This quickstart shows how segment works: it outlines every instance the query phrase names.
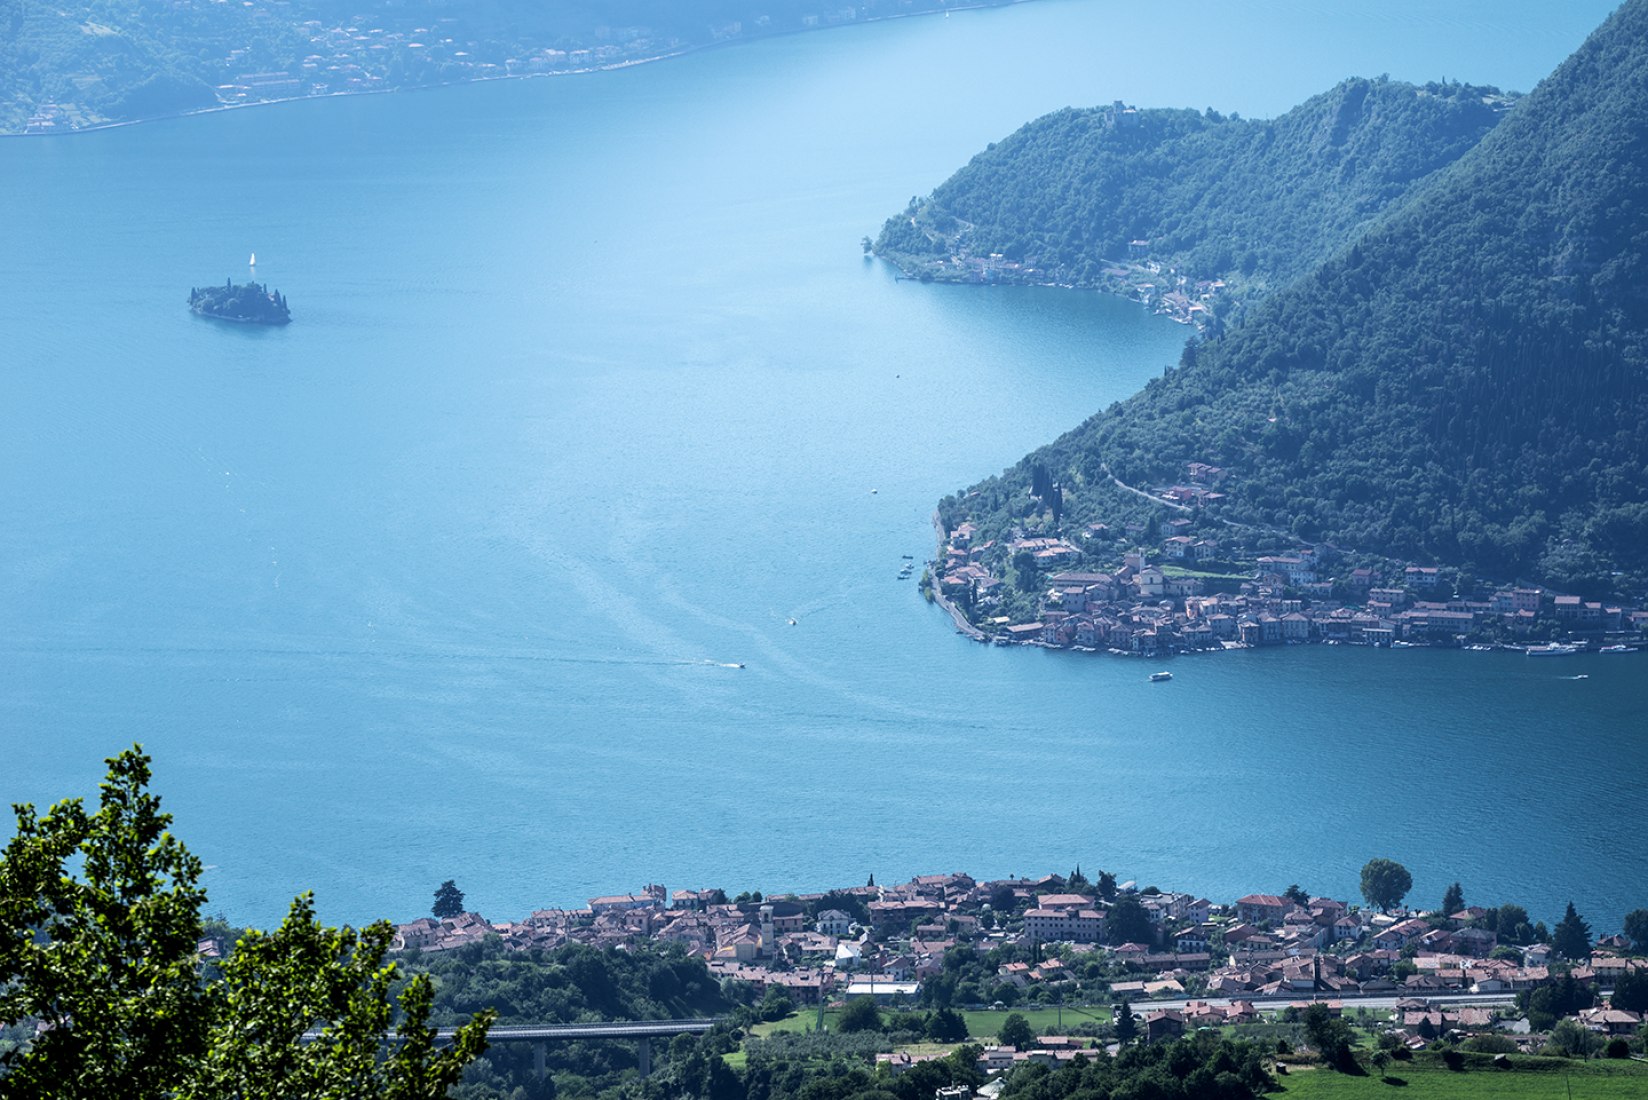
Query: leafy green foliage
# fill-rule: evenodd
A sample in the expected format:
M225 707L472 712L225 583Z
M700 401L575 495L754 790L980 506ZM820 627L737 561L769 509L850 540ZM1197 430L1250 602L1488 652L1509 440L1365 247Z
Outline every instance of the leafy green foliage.
M1107 936L1112 944L1140 943L1148 946L1154 943L1155 938L1154 929L1142 904L1133 895L1125 895L1118 900L1108 912L1105 924Z
M1636 951L1643 953L1648 953L1648 909L1639 908L1625 915L1623 929L1626 936L1630 938Z
M1610 1002L1613 1008L1640 1013L1648 1011L1648 973L1641 970L1631 970L1619 976L1610 995Z
M1031 1045L1035 1039L1035 1034L1027 1019L1019 1013L1010 1013L1003 1022L997 1036L1001 1044L1022 1048Z
M871 1031L879 1031L883 1028L880 1012L873 998L859 997L851 1000L847 1003L840 1016L837 1025L838 1029L844 1033Z
M1355 1073L1362 1072L1354 1057L1354 1035L1350 1026L1343 1018L1334 1015L1326 1005L1314 1002L1304 1010L1301 1017L1307 1040L1319 1052L1324 1064L1341 1072Z
M1541 1031L1549 1030L1559 1018L1573 1015L1595 1004L1595 991L1592 986L1578 981L1569 974L1564 974L1552 982L1517 994L1516 1003L1519 1010L1526 1013L1534 1029Z
M456 887L455 880L446 880L435 892L432 908L432 915L437 919L455 918L464 912L464 893Z
M1250 1044L1220 1040L1209 1032L1167 1043L1125 1046L1114 1058L1097 1051L1055 1071L1035 1064L1013 1072L1002 1093L1003 1100L1062 1100L1067 1097L1149 1097L1153 1100L1255 1100L1274 1084L1263 1068L1262 1051Z
M57 804L42 818L29 805L16 806L17 829L0 862L0 1026L35 1020L44 1030L0 1058L0 1082L7 1097L175 1096L191 1100L372 1096L405 1100L442 1097L484 1047L492 1013L483 1010L461 1027L449 1048L436 1052L430 1018L434 991L428 977L415 977L400 994L398 1025L391 990L398 968L382 964L393 930L385 921L358 931L320 927L307 894L295 901L287 921L272 936L248 931L215 974L202 975L196 948L202 934L200 864L167 830L171 820L148 789L150 759L134 748L110 760L97 812L88 814L77 798ZM386 1057L382 1052L392 1023L400 1040Z
M159 1096L175 1087L205 1050L214 1004L197 980L195 954L205 893L197 884L203 867L167 830L171 820L147 788L151 775L149 759L133 749L110 760L96 812L88 813L79 798L60 802L41 817L28 805L14 806L18 825L0 863L0 1024L32 1019L46 1028L29 1046L9 1054L4 1063L6 1093L12 1096Z
M1412 885L1411 874L1400 863L1384 858L1376 858L1369 861L1361 871L1360 886L1362 895L1369 904L1377 906L1382 910L1386 910L1400 903Z

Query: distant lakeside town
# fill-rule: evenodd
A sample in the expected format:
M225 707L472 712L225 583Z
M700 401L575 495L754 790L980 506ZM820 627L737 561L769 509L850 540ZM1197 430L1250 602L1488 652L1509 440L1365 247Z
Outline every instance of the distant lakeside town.
M648 886L634 894L593 897L583 909L542 909L521 920L493 923L475 912L423 918L397 926L393 946L401 951L444 952L497 939L509 950L552 949L572 944L623 950L669 944L704 961L714 976L752 986L755 997L782 996L798 1007L870 998L880 1003L975 1008L1140 1003L1141 1038L1167 1038L1198 1027L1250 1022L1281 1005L1324 1000L1336 1015L1363 997L1394 1008L1395 1039L1417 1050L1445 1032L1497 1032L1527 1051L1540 1049L1557 1018L1572 1017L1585 1029L1607 1035L1634 1035L1645 1019L1635 993L1648 990L1648 937L1648 909L1625 917L1627 932L1597 938L1572 906L1552 931L1517 905L1470 906L1456 882L1435 910L1405 907L1411 879L1400 863L1376 858L1362 872L1365 905L1311 894L1295 884L1282 894L1256 893L1224 902L1083 873L981 881L963 873L923 875L894 886L846 886L819 893L774 895ZM1601 995L1617 988L1625 1008Z
M1648 610L1530 585L1486 585L1456 569L1367 558L1319 543L1257 553L1257 545L1277 542L1275 534L1224 524L1215 517L1226 470L1191 461L1182 483L1145 489L1116 485L1161 507L1169 515L1117 526L1092 522L1074 534L1038 534L1019 528L998 539L985 538L971 520L940 528L941 548L922 581L924 591L952 617L958 630L979 641L1156 657L1172 654L1315 643L1389 647L1432 646L1518 650L1533 656L1567 656L1587 652L1635 653L1648 633ZM1056 497L1056 485L1041 492Z
M294 22L285 0L248 0L219 22L196 21L187 29L200 60L189 80L137 70L70 72L73 91L31 100L22 89L11 104L0 87L0 134L44 135L105 128L157 118L314 97L376 93L500 79L578 74L618 69L754 39L888 19L1026 2L1019 0L863 0L856 4L825 4L793 16L762 14L705 23L694 33L672 33L644 25L577 27L558 35L514 36L468 31L460 18L392 9L339 22L311 19ZM76 29L90 40L117 42L130 31L110 20L88 19ZM116 95L123 81L138 85L141 94Z

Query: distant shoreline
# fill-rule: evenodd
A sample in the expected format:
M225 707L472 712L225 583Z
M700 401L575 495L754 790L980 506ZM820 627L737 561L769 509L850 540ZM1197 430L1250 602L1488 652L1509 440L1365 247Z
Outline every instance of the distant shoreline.
M976 0L946 8L876 16L848 23L773 32L747 38L701 43L654 55L600 65L546 72L484 76L391 88L349 90L266 99L248 103L228 104L96 124L68 130L35 133L23 132L0 132L0 139L69 137L164 121L196 117L231 111L335 98L395 94L435 90L490 82L530 80L606 73L674 59L709 50L749 45L759 41L796 36L896 20L949 14L953 11L972 11L1021 5L1033 0Z

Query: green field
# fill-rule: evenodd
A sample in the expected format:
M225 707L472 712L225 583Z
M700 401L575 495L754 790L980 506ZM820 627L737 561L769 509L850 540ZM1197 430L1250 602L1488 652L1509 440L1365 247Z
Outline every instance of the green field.
M1167 578L1195 578L1232 585L1239 585L1253 579L1252 574L1233 574L1210 572L1172 564L1161 564L1157 566Z
M1504 1097L1513 1100L1619 1100L1648 1097L1648 1064L1626 1061L1599 1061L1583 1062L1512 1055L1513 1069L1503 1071L1484 1064L1458 1072L1450 1071L1435 1060L1423 1057L1409 1063L1393 1063L1387 1071L1392 1079L1388 1084L1376 1074L1356 1078L1325 1070L1296 1071L1279 1079L1283 1091L1271 1095L1299 1100L1367 1100L1374 1097L1389 1100L1497 1100Z

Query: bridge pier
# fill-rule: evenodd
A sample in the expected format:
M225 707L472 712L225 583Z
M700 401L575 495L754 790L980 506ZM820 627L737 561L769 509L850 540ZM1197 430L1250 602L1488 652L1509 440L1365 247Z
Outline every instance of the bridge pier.
M541 1080L546 1074L546 1055L547 1045L545 1041L539 1040L533 1044L534 1075Z
M650 1077L651 1067L651 1061L650 1038L643 1036L638 1039L638 1053L639 1073L642 1078Z

